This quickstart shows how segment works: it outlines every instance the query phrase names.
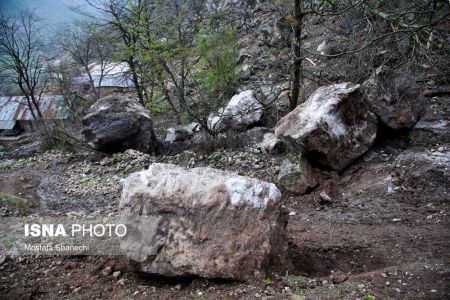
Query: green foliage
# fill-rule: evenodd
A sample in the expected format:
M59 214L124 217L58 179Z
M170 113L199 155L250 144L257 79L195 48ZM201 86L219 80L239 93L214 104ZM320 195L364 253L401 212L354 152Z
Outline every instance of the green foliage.
M111 164L114 165L120 162L120 158L115 154L116 155L113 155L112 159Z
M42 138L42 142L40 148L41 151L45 152L53 149L57 149L69 152L75 152L75 148L73 144L68 141L63 135L55 131L50 131L43 134Z
M241 149L246 141L244 141L245 137L234 132L224 132L226 133L221 133L216 136L207 135L198 145L196 151L203 154L210 154L219 150L224 149Z
M266 277L263 281L264 284L267 285L271 285L273 282L270 277Z
M202 93L211 99L222 96L228 96L232 94L238 77L238 71L236 62L237 52L237 45L236 30L233 28L208 28L208 27L197 36L198 40L196 50L197 54L200 59L199 64L194 79L197 82Z
M179 125L185 125L189 124L192 120L191 119L187 113L182 113L180 117L180 122L181 124Z
M156 128L157 133L161 135L163 135L165 133L166 129L163 127L160 127Z
M104 178L96 178L86 177L82 179L78 182L82 185L90 187L98 187L103 185L106 181L106 179Z
M0 149L0 151L6 152L10 152L13 151L13 147L12 149L11 145L4 145L6 146L2 146L4 147Z
M372 295L368 295L364 297L363 300L376 300L376 298Z
M28 205L27 204L27 200L19 197L2 192L0 192L0 200L1 200L5 201L11 205L12 205L17 209L19 216L24 216L28 213L29 209Z
M165 100L164 102L164 98L156 98L158 99L153 99L146 104L146 108L150 111L152 116L156 116L162 114L166 112L170 109L169 105Z

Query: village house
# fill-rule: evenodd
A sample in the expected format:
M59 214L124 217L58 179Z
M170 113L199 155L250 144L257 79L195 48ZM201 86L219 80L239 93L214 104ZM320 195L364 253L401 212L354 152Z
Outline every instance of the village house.
M93 80L94 86L103 95L118 92L126 92L134 87L129 71L129 67L127 63L110 62L106 63L95 62L88 66L89 71ZM81 68L82 74L74 78L73 83L79 86L84 85L90 88L90 81L89 76L85 70Z
M25 96L14 96L10 97L0 97L0 135L15 135L25 130L29 130L35 128L35 120L28 106ZM70 115L70 112L64 102L63 96L42 95L40 99L39 104L39 108L43 118L44 122L49 122L62 121L68 119ZM36 110L34 110L36 116L37 115Z

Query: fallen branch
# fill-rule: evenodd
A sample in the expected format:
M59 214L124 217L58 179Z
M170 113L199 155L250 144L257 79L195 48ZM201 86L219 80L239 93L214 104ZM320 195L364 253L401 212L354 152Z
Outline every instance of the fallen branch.
M428 89L423 92L423 95L426 97L432 97L439 96L450 95L450 87L447 87L443 88L439 88L434 90L430 90Z

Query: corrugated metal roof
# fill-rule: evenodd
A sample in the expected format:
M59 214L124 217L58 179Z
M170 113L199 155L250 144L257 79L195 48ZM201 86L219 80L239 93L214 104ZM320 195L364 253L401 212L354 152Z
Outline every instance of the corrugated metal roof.
M16 122L15 120L7 120L9 121L0 120L0 129L9 129L7 130L13 129Z
M116 74L112 75L113 74L107 74L102 78L101 85L100 82L101 76L97 75L92 75L92 78L94 82L94 85L96 88L101 87L116 87L129 88L134 86L132 80L127 75L123 75L121 76ZM77 77L73 79L74 84L81 85L79 84L89 83L89 79L88 75L82 75Z
M98 62L89 65L88 68L89 69L96 88L101 87L116 87L129 88L134 86L129 73L130 68L129 68L128 64L123 62L119 63L115 62L110 62L103 66L103 71L102 69L102 65ZM84 73L83 74L73 79L75 84L83 84L89 82L89 78L88 74ZM103 79L102 76L102 71L103 73ZM102 79L101 84L100 79Z
M12 129L8 128L12 121L21 120L32 120L34 119L28 107L26 98L23 96L16 96L12 97L0 97L0 129ZM42 96L39 102L39 108L44 119L67 119L70 113L66 106L64 105L62 96Z

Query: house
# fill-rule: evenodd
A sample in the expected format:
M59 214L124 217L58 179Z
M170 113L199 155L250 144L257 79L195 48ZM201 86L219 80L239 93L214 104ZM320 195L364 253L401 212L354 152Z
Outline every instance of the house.
M35 120L27 104L27 99L23 96L15 96L11 97L0 97L0 135L14 135L24 130L34 128ZM46 122L69 119L70 112L65 104L62 96L52 96L41 96L38 106L40 110L44 121Z
M116 92L125 91L133 88L134 86L131 76L129 72L129 67L127 63L108 62L103 65L98 62L89 65L88 68L94 83L94 87L101 90L103 92ZM86 71L80 75L74 78L74 84L79 86L84 85L90 86L90 80Z

